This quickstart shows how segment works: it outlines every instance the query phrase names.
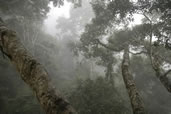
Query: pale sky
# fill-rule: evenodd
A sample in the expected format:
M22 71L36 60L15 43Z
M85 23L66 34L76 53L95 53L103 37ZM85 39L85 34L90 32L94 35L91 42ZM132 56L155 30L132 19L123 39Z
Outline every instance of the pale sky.
M130 24L131 26L138 25L142 23L142 18L143 20L144 16L140 14L135 14L133 15L134 19L134 22L131 22Z
M48 12L48 16L47 18L44 22L44 28L46 32L53 36L57 35L56 34L56 29L57 19L60 17L70 18L70 10L72 6L72 4L70 3L65 1L63 6L59 7L61 8L57 7L54 7L52 3L49 4L49 5L51 9L49 13ZM142 15L138 14L134 14L134 22L131 23L130 26L131 27L138 24L141 24L141 20L143 17Z
M56 23L58 18L61 17L70 18L70 15L71 3L69 3L65 1L63 6L59 7L61 8L57 7L54 7L52 3L49 4L49 5L51 9L49 13L48 14L48 18L44 21L45 31L51 35L54 36L56 35Z

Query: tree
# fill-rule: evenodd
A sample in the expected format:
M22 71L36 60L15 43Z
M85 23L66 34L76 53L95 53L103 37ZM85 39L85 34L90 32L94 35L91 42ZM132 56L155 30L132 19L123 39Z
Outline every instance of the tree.
M127 88L131 103L133 111L134 114L145 114L145 111L143 102L135 85L135 83L132 75L129 70L129 66L130 62L129 57L129 49L126 47L124 50L123 60L122 65L122 73L123 77L126 87Z
M56 71L56 66L59 66L60 66L62 70L65 68L62 66L61 65L59 60L57 65L53 62L56 60L56 54L58 58L60 55L53 52L59 51L54 48L53 47L56 42L54 42L51 40L51 42L46 42L48 38L51 38L48 34L47 36L41 29L43 21L46 16L46 15L49 10L48 4L49 2L48 0L38 1L21 1L19 0L15 2L14 3L9 1L2 1L2 15L9 27L12 28L19 33L20 40L24 45L29 52L39 61L48 69L50 75L54 78L54 75L59 79L59 77L64 77L62 76L66 74L60 74L60 72L54 72L54 68ZM58 86L61 84L61 80L57 82L60 82L60 84L58 83L57 87ZM74 74L69 74L70 72L68 71L68 75L72 75ZM62 82L63 85L67 83L63 82ZM45 13L41 14L41 12L42 11ZM45 41L44 37L46 37L47 38ZM60 76L56 76L56 74L58 75L62 75ZM11 10L15 12L10 12ZM9 16L11 18L6 18ZM53 43L52 45L51 43L52 41ZM7 8L4 7L8 6L7 7ZM12 7L15 6L17 7Z
M135 9L134 4L129 1L123 0L121 1L114 1L110 2L107 4L104 2L100 1L96 1L92 4L96 17L93 19L91 24L87 25L85 31L82 35L81 38L82 45L82 50L86 53L97 52L96 48L103 47L115 52L120 52L125 49L122 66L122 73L125 84L128 91L128 92L132 106L133 112L135 114L145 114L145 111L143 103L136 88L135 83L132 76L129 71L129 54L128 56L129 48L129 32L127 32L119 31L114 34L117 39L122 39L125 37L127 38L127 41L121 43L121 40L119 44L118 42L115 44L120 45L119 47L113 46L113 44L109 46L100 41L100 40L105 38L105 35L111 35L109 34L108 33L109 27L113 27L113 28L117 25L119 26L121 22L128 23L125 19L132 19L125 17L129 14L131 16ZM92 53L93 56L97 55L96 53Z
M170 110L170 106L171 102L167 100L170 99L171 99L170 93L165 89L161 83L155 76L155 72L151 66L150 61L148 57L144 57L144 55L139 55L135 56L132 56L130 59L131 63L130 66L132 73L134 76L135 81L138 89L139 89L141 94L147 111L151 114L162 113L169 114Z
M29 51L30 49L33 56L34 54L34 47L37 42L37 39L39 35L40 34L44 19L46 18L47 14L50 10L50 7L47 5L51 2L53 2L54 6L58 6L59 8L62 4L63 6L63 0L41 0L43 1L35 0L18 0L10 1L12 0L8 0L4 1L0 1L0 16L10 28L14 30L18 33L19 33L18 35L21 39L21 41Z
M67 114L74 113L74 111L68 102L59 95L52 87L49 82L49 79L48 74L41 64L36 61L27 51L20 42L18 38L17 37L15 32L10 30L4 25L2 21L1 20L0 27L1 39L0 46L3 53L4 54L5 54L16 67L20 74L22 79L32 88L36 95L40 103L45 110L47 114L58 114L56 113L63 114Z
M161 53L164 54L163 47L169 49L170 25L170 1L166 0L158 1L160 0L148 1L147 0L129 1L123 0L119 1L115 0L110 2L104 1L96 1L92 4L96 17L92 21L92 23L87 25L85 31L82 35L81 40L83 46L82 50L86 53L90 53L95 50L95 45L99 45L112 51L119 52L123 50L126 45L131 46L128 50L132 55L136 55L143 54L148 55L152 66L156 73L157 78L159 78L162 83L169 92L170 90L170 84L168 76L171 70L165 71L164 65L170 65L170 63L167 59L160 56ZM133 14L139 14L144 16L143 24L129 28L129 23L133 21ZM138 53L133 53L129 51L129 49L133 50ZM157 41L153 44L153 39L157 39ZM165 55L169 55L167 51L166 51ZM104 39L108 42L103 43ZM149 38L149 41L145 40Z

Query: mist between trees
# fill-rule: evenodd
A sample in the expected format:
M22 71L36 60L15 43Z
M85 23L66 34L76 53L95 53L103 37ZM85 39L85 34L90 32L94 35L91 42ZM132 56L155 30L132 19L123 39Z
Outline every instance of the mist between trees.
M171 74L171 43L170 39L171 35L171 0L83 0L53 0L0 0L0 48L1 52L0 61L0 114L91 114L171 114ZM52 36L44 28L44 21L48 18L48 14L51 10L48 4L52 3L56 7L63 7L67 1L71 4L70 17L66 18L60 15L54 24L56 27L56 35ZM141 23L135 24L138 17Z

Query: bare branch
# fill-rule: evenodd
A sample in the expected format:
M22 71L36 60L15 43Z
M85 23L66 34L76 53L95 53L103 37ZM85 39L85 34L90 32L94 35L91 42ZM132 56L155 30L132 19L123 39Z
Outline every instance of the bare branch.
M152 21L144 12L143 14L147 20L151 23L152 23Z
M147 52L143 51L138 52L136 53L129 51L129 53L131 53L133 55L138 55L143 54L147 54Z
M99 41L101 40L97 39L96 40L98 43L99 44L104 47L112 51L114 51L119 52L123 50L125 48L115 48L108 46L105 44Z

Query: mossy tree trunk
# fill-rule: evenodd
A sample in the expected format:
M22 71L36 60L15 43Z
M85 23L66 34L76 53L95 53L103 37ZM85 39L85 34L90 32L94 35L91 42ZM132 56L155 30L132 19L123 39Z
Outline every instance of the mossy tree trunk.
M41 105L46 112L48 114L76 114L72 107L71 106L64 98L60 96L50 84L50 82L49 77L47 72L41 64L30 55L21 43L19 39L14 31L10 30L3 24L2 20L0 20L0 44L1 50L10 60L16 67L21 77L25 82L27 84L31 87Z
M123 78L126 88L127 89L131 104L133 112L133 114L146 114L143 102L136 87L133 77L130 72L129 69L130 62L129 57L129 49L127 46L124 50L124 52L122 64L122 74Z

